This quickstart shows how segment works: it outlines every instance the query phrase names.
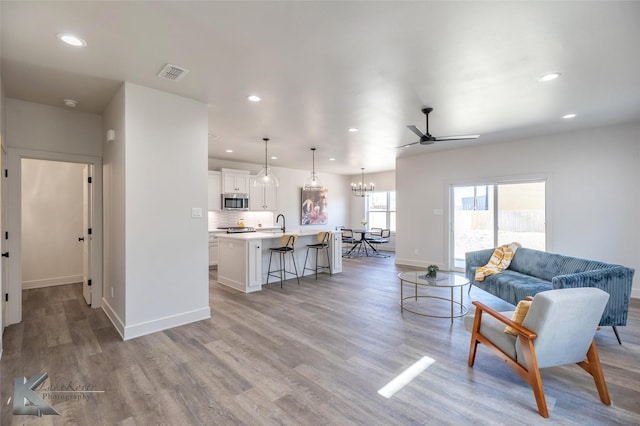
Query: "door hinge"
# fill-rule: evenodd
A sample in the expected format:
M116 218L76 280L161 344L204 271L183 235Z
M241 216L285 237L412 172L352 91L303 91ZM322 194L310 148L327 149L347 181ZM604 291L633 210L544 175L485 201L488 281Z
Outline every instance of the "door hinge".
M8 239L9 234L8 231L5 231L5 240L9 240Z
M92 285L92 281L90 278L88 281L88 286L91 286Z
M5 293L5 301L7 301L8 303L9 297L8 293Z
M8 169L5 169L4 173L5 177L8 177Z
M92 228L88 228L88 235L91 235L92 233Z
M88 177L88 183L91 184L92 182L92 177Z
M4 252L6 253L2 253L2 257L6 257L9 258L9 252Z

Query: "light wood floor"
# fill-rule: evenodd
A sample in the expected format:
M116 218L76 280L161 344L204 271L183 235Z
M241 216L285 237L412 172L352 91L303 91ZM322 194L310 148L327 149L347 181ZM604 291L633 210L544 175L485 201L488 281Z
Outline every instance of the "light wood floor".
M542 370L550 417L547 421L538 415L532 392L516 374L481 346L473 369L466 367L469 339L460 319L453 321L400 313L397 272L412 269L396 266L392 258L344 259L344 274L303 278L300 286L290 279L281 290L278 282L258 293L246 295L215 283L215 270L210 271L211 319L123 342L101 310L90 309L83 302L80 284L24 291L24 321L4 330L4 353L0 365L1 383L2 425L28 424L129 425L213 425L236 424L259 425L313 425L498 424L639 425L640 419L640 301L633 299L628 326L619 328L624 345L618 345L610 327L597 332L597 341L613 406L601 404L591 377L575 365ZM94 390L105 390L78 401L48 400L62 416L13 416L7 402L12 395L14 377L29 376L48 371L51 384L91 385ZM381 387L426 354L436 362L388 400L376 393ZM475 288L470 296L502 310L510 306Z

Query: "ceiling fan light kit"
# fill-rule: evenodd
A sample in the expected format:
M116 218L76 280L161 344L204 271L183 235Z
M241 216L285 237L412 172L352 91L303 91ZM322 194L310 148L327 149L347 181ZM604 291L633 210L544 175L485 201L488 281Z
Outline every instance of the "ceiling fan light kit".
M434 109L430 107L426 107L421 110L424 115L425 113L426 121L426 129L424 133L418 129L415 125L408 125L407 128L417 135L420 138L419 141L407 144L397 147L398 148L405 148L417 144L425 145L429 145L439 141L448 141L477 139L481 135L465 135L453 136L435 137L429 133L429 115Z
M265 163L263 168L259 172L256 177L254 181L254 186L257 187L275 186L279 186L279 182L277 178L271 171L267 161L267 144L270 138L262 138L265 143Z

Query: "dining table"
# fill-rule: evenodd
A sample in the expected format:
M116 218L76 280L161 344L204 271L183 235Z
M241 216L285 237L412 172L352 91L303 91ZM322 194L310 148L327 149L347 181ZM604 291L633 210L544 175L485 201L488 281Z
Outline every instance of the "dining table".
M364 256L368 256L379 255L378 250L366 239L366 235L373 231L369 229L353 229L352 231L354 235L355 242L351 248L344 256L349 258L354 252L361 253L364 249ZM361 236L359 238L355 238L357 234ZM372 250L370 255L369 250Z

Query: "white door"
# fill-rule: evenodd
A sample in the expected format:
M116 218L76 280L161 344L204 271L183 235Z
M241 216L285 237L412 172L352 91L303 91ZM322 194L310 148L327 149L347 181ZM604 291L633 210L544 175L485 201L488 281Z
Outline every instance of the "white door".
M1 239L1 243L2 261L0 266L1 270L1 283L0 287L2 291L1 295L0 310L0 316L2 327L0 327L0 336L3 330L8 324L8 303L5 296L8 292L8 268L9 264L8 259L8 242L6 237L8 234L6 233L7 227L7 200L8 186L6 182L4 171L6 167L6 152L3 146L0 163L0 170L2 170L2 179L0 187L0 191L1 195L0 200L1 230L2 234Z
M85 165L83 169L83 234L80 238L83 243L83 295L87 304L90 305L92 301L91 296L91 252L92 232L91 227L92 187L91 183L92 171L92 165Z

